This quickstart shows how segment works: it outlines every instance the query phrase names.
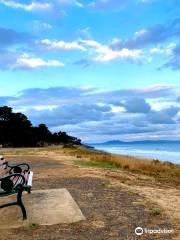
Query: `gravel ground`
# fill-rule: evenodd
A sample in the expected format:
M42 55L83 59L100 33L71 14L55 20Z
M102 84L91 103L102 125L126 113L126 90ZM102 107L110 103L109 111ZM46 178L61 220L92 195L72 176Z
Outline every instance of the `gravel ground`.
M114 187L109 184L109 179L104 179L92 176L87 176L84 169L83 171L79 170L74 166L70 166L60 163L49 158L33 157L24 158L20 157L11 158L13 162L18 160L20 162L25 161L30 163L37 177L34 178L33 189L67 188L81 209L87 220L82 222L71 224L62 224L50 226L30 226L27 228L9 229L1 230L0 236L0 240L14 239L21 240L27 239L28 240L79 240L132 240L141 239L154 240L158 239L167 240L173 239L172 235L166 234L144 234L140 237L135 235L134 231L137 226L144 227L151 229L159 228L164 229L171 229L173 228L168 218L163 214L153 217L149 209L152 205L145 205L146 201L136 193L126 191L118 186ZM58 174L49 178L45 177L51 175L51 171L55 171L55 169L58 169ZM41 175L38 178L38 173L42 171L45 176ZM72 174L74 170L77 174Z

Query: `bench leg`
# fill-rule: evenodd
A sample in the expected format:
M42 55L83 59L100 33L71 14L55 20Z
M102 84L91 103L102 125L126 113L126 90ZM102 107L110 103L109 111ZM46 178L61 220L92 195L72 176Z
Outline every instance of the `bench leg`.
M28 192L29 195L31 192L31 188L29 188L27 192Z
M23 220L27 219L26 209L25 208L22 201L22 195L23 189L22 189L18 192L17 199L17 203L20 207L23 215Z

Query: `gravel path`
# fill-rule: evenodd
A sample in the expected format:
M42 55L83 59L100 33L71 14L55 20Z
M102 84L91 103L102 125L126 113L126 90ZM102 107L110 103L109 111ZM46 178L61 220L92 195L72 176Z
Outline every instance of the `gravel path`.
M131 240L141 239L154 240L158 239L167 240L172 239L172 235L166 234L154 234L153 236L149 234L145 234L140 237L136 236L134 231L137 226L149 228L149 229L160 228L172 229L173 228L168 218L164 215L154 216L149 212L150 205L146 206L145 204L145 200L137 194L125 190L118 186L114 187L109 184L109 180L86 175L84 170L79 170L75 167L62 164L49 158L29 157L25 161L30 163L35 173L39 173L42 169L44 175L37 175L34 180L33 187L34 189L67 188L88 220L70 225L65 224L49 226L29 226L29 228L25 228L1 230L0 236L0 240L8 240L12 239L23 240L25 239L30 240L88 240ZM51 175L51 171L55 171L55 168L58 169L58 174L47 179L46 175ZM22 161L25 159L18 156L18 161ZM17 162L17 158L12 159ZM72 174L74 170L76 174Z

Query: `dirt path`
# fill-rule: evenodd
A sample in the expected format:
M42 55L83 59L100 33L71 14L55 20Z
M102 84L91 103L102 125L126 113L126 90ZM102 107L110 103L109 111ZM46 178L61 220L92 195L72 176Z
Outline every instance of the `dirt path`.
M172 219L163 210L160 215L153 215L151 209L156 208L158 202L160 207L167 207L169 214L172 213L172 207L175 213L175 208L178 203L178 190L174 196L175 189L171 189L167 194L177 197L171 208L169 203L164 203L166 196L162 195L167 191L161 189L154 200L152 195L155 195L156 190L159 186L155 184L151 178L136 175L120 171L107 170L103 169L85 168L76 166L72 163L75 158L69 156L50 154L49 155L41 153L41 156L9 156L8 160L15 162L28 162L34 170L34 176L33 189L67 188L88 220L79 223L68 225L64 224L49 226L29 226L29 228L25 228L1 230L0 236L0 240L13 239L22 240L20 239L55 240L59 240L63 239L68 240L107 240L124 240L147 239L151 240L160 239L166 240L177 239L177 232L178 224L172 223ZM136 236L134 232L136 227L141 227L151 229L174 229L175 234L144 234L140 237ZM176 219L179 216L175 215Z

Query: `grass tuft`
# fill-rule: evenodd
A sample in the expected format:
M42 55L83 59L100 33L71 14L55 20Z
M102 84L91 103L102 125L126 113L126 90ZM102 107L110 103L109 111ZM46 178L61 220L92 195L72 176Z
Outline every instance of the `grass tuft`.
M33 223L32 222L29 226L30 229L34 229L33 230L38 228L39 226L39 224Z
M161 211L162 212L160 208L152 208L150 211L151 215L156 216L161 215Z
M110 169L117 168L116 164L115 163L103 162L91 161L91 160L89 161L77 160L73 161L75 162L75 164L86 167L90 167L105 168Z

